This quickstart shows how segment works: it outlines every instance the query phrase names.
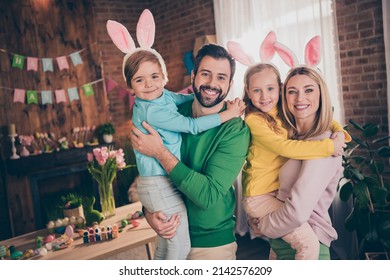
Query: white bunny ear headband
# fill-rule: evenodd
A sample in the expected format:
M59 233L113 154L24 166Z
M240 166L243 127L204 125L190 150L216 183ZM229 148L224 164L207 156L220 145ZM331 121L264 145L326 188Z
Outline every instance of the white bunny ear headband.
M298 60L292 51L286 46L278 42L277 42L275 33L272 31L268 33L268 34L260 46L259 55L261 60L260 63L269 63L273 57L276 51L284 62L291 68L298 67ZM307 44L305 50L305 65L312 68L316 67L319 64L321 55L320 40L320 36L314 36ZM248 54L243 50L242 46L238 43L230 40L227 44L227 47L232 56L238 61L244 65L249 66L254 65L255 63L254 59Z
M155 24L153 16L149 9L145 9L140 16L137 25L136 32L137 40L140 46L139 48L136 48L134 41L131 36L126 27L120 23L112 20L108 20L106 25L107 31L114 44L124 53L126 54L123 61L122 67L122 71L125 81L126 81L124 70L127 61L130 56L136 52L141 50L148 51L154 54L158 59L160 63L164 77L165 83L168 81L168 77L165 63L162 57L156 50L151 48L154 42L155 34Z

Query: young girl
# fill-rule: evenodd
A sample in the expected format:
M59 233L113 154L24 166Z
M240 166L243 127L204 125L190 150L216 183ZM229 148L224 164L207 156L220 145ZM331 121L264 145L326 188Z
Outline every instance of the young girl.
M302 159L320 158L332 155L339 155L344 144L344 134L338 135L335 140L327 139L320 141L304 141L288 140L286 130L283 126L279 115L281 84L281 80L279 72L276 67L268 63L258 63L249 67L245 73L244 82L244 94L243 99L247 106L245 113L245 120L251 132L251 142L249 148L247 161L242 170L243 198L243 206L249 218L261 218L278 209L284 204L276 198L279 185L278 175L280 169L289 158ZM290 233L282 237L296 252L295 259L318 259L319 253L319 244L316 236L309 225L306 223ZM269 52L275 42L275 35L270 32L261 46L262 61L264 60L265 46ZM242 53L242 49L229 48L232 44L228 44L228 48L236 59L246 65L252 63ZM333 121L333 131L342 131L341 126ZM271 251L271 258L275 257Z
M218 114L195 118L184 117L177 112L177 105L193 100L193 95L184 95L173 93L163 88L168 80L165 64L161 56L157 51L150 49L151 45L140 42L141 48L128 50L124 60L123 69L124 77L131 92L136 96L132 120L134 125L143 132L147 132L142 125L143 120L155 128L161 135L164 145L180 160L181 132L196 134L219 125L235 117L240 117L244 108L244 104L238 101L228 104L228 109ZM158 236L157 247L154 259L185 259L190 249L190 241L186 208L180 193L172 184L165 171L156 159L144 155L135 150L137 166L140 176L138 180L137 187L139 198L142 204L149 212L162 211L168 218L172 215L178 213L181 217L181 223L177 231L176 236L168 240ZM131 46L130 38L122 35L128 33L126 28L118 23L109 21L106 26L115 44ZM139 24L147 26L154 25L153 17L149 11L145 10L141 16L137 28L137 36L139 32ZM116 37L116 33L121 35ZM141 35L138 40L142 40ZM119 41L126 40L126 42Z

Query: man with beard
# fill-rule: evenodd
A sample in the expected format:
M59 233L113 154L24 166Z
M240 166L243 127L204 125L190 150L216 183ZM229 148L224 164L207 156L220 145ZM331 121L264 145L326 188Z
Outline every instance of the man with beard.
M237 246L234 233L235 223L234 209L236 204L233 183L242 167L247 155L250 136L249 130L241 118L235 118L219 126L196 135L182 134L181 157L181 162L165 148L159 135L151 126L144 122L143 125L150 134L144 134L133 125L132 130L132 139L133 147L141 153L156 158L165 170L172 181L182 193L187 207L191 244L191 249L188 259L236 259ZM221 46L210 44L204 46L199 50L195 60L192 80L195 96L194 101L179 105L179 112L185 116L198 117L217 113L226 109L225 99L233 82L233 78L235 70L235 62L228 52ZM168 239L173 237L180 221L177 215L172 216L170 220L166 222L166 216L161 212L149 213L144 213L152 228L161 236Z

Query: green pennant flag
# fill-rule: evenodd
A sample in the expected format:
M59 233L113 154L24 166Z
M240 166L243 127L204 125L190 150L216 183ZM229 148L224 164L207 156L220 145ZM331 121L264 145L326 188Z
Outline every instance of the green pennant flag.
M82 88L84 92L85 95L88 96L94 95L94 92L91 84L86 84L82 86Z
M28 90L27 93L27 104L38 104L38 96L37 91L33 90Z
M13 56L12 67L16 68L23 69L24 65L24 63L25 57L17 54L16 54Z

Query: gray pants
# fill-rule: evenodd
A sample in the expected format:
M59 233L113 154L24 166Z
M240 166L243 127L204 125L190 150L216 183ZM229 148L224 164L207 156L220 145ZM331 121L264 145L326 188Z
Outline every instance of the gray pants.
M137 188L139 198L143 206L150 212L162 211L169 219L173 214L180 214L180 224L176 232L176 235L171 239L165 239L159 236L157 238L157 246L154 258L156 260L182 260L186 259L191 247L189 234L188 219L185 205L180 193L167 176L151 176L147 177L139 177Z

